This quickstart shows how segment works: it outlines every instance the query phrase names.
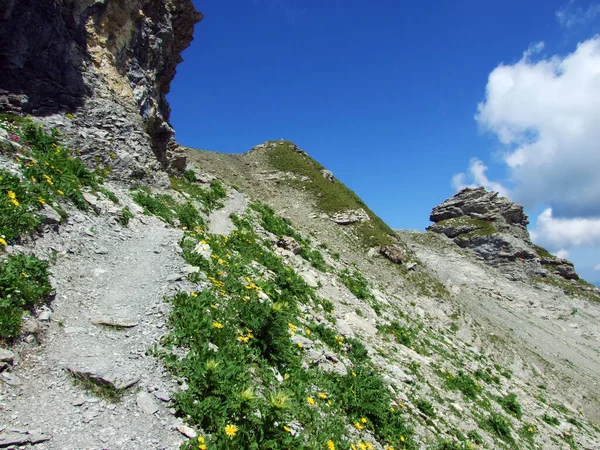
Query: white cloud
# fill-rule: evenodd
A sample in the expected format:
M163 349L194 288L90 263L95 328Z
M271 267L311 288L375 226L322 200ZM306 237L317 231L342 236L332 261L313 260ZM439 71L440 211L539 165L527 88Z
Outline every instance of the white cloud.
M569 257L569 251L568 251L564 249L561 249L554 253L559 258L568 259Z
M480 160L476 158L472 158L470 161L468 171L469 179L473 181L470 183L466 183L467 175L463 173L455 174L452 179L452 185L456 190L460 190L466 187L478 187L482 186L489 190L498 192L505 197L509 197L509 191L500 183L489 180L485 172L487 171L488 167Z
M594 270L599 271L600 271L600 264L599 264L595 266L594 269Z
M538 216L535 230L531 231L532 240L544 246L563 249L567 248L583 246L592 247L600 247L600 218L554 218L552 209L548 207L543 213Z
M593 20L596 16L600 15L600 4L590 4L587 9L575 6L575 0L571 0L555 13L558 21L563 28L570 28L577 25L584 25Z
M600 165L600 72L600 36L579 43L574 52L563 57L555 56L535 60L531 57L543 48L541 43L532 45L517 63L510 65L501 64L489 74L484 101L479 104L476 119L484 130L495 133L505 149L503 160L509 172L511 198L527 208L537 205L550 206L558 217L587 217L600 216L600 177L597 172ZM503 186L484 177L485 165L479 160L475 164L471 162L470 173L454 176L453 183L466 185L471 183Z

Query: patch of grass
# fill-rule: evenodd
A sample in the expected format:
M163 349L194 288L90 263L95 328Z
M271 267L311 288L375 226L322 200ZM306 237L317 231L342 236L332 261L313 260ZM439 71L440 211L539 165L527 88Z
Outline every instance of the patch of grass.
M413 328L401 325L398 321L394 321L387 325L382 325L378 327L379 333L390 334L394 337L395 341L410 348L414 343L414 341L418 333L418 331Z
M277 215L273 209L263 203L257 202L251 202L250 207L259 214L263 228L280 238L286 236L294 238L300 246L300 255L314 267L321 271L326 271L329 269L320 251L311 248L311 242L298 233L291 225L289 221Z
M48 299L53 292L49 279L48 263L30 255L17 254L8 256L0 261L0 340L9 340L17 336L20 329L23 313Z
M544 278L540 277L535 277L531 279L538 283L552 285L562 290L567 295L583 297L591 301L600 302L600 296L599 296L593 292L587 291L586 289L594 286L582 279L572 282L561 277L557 276L549 276Z
M511 434L511 425L510 420L505 417L501 414L493 412L487 419L484 424L484 427L496 434L500 438L509 442L513 441Z
M204 220L200 215L197 209L189 202L182 204L178 204L171 196L164 194L153 194L148 188L140 187L132 193L132 199L137 203L144 208L144 213L148 215L154 215L160 218L170 225L178 225L185 229L192 229L197 226L204 226Z
M519 436L531 446L534 446L535 442L535 436L538 432L538 429L536 425L531 423L525 423L518 431Z
M435 417L436 415L435 410L432 404L427 400L423 398L420 398L413 401L413 402L419 411L420 411L425 415L431 418Z
M395 243L394 233L379 217L375 215L357 195L338 180L332 183L322 175L323 167L317 162L304 153L293 151L294 144L287 141L273 141L268 148L267 153L270 164L276 169L286 172L290 172L300 176L307 176L311 181L307 183L301 183L300 187L308 190L314 194L317 208L324 213L331 214L346 210L364 209L372 220L352 225L353 229L361 244L366 248Z
M455 375L449 372L440 372L440 374L445 380L445 386L451 390L459 390L467 399L474 400L482 393L482 388L473 377L460 370L457 375Z
M361 272L355 269L352 271L345 269L339 274L339 277L346 287L359 299L369 299L373 301L374 297L369 288L369 284L365 277L363 276Z
M82 161L72 155L72 151L62 146L55 131L49 132L29 119L3 114L1 124L7 131L14 141L21 145L19 151L12 147L2 147L0 151L14 159L19 166L22 176L18 176L0 168L0 235L3 241L10 243L25 234L35 231L41 222L39 211L45 204L51 204L61 216L67 216L58 203L69 201L82 210L87 210L88 206L81 192L83 186L95 191L110 192L100 187L94 175L84 165Z
M195 174L192 182L190 173L186 177L185 172L183 177L179 177L173 176L170 178L171 182L171 188L177 191L185 193L202 205L203 212L208 213L224 206L223 199L227 198L227 193L225 187L219 180L215 179L212 180L208 188L205 188L195 181Z
M462 239L469 239L478 236L483 236L495 234L497 231L493 224L490 222L478 219L463 216L461 217L451 218L437 222L432 229L434 231L443 227L449 227L458 228L460 227L476 228L470 231L457 235Z
M134 214L130 211L128 207L123 207L125 208L122 208L117 219L119 223L123 226L128 226L130 220L134 218Z
M500 383L500 379L497 375L493 375L491 369L489 368L484 369L480 368L478 368L475 372L474 374L475 378L484 382L488 384L495 384L499 385Z
M521 419L522 413L521 405L518 403L516 394L511 393L503 397L498 397L497 401L504 410L516 418Z
M120 401L123 395L124 391L116 388L112 385L113 384L102 382L88 375L71 373L75 385L80 387L98 397L112 403L116 403Z
M546 413L542 416L542 420L548 424L553 426L557 426L560 425L560 421L558 418L551 416L547 413Z
M554 259L557 257L549 252L549 251L542 247L534 244L533 246L535 250L538 257L543 258Z

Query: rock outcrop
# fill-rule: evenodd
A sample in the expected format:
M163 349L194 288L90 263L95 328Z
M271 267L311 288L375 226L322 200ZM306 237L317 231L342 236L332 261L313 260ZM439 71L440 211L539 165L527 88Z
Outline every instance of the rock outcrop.
M523 279L529 277L560 277L566 280L580 280L571 262L554 256L542 248L532 244L527 227L529 221L521 206L501 196L496 192L489 192L482 187L476 189L468 188L462 190L433 209L429 219L436 223L428 228L428 231L443 234L454 241L459 247L471 249L492 266L501 267L514 279Z
M171 159L179 160L168 148L174 132L169 123L170 110L166 98L177 64L182 61L181 52L191 43L194 25L203 17L195 9L191 0L9 0L0 6L0 66L4 69L0 81L0 111L24 113L40 116L71 139L71 145L79 149L81 158L91 166L122 177L145 178L164 178L161 169L168 167Z

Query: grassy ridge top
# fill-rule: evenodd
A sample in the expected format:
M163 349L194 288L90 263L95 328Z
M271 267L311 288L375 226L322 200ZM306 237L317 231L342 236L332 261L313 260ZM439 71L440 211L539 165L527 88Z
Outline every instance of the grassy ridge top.
M352 226L358 238L365 247L371 247L390 244L396 241L394 231L368 207L363 200L350 189L337 179L333 183L323 175L324 167L304 152L299 150L291 141L269 141L265 149L269 164L274 168L283 172L290 172L302 177L308 177L311 181L306 183L296 180L288 181L293 185L314 194L315 203L318 209L327 214L332 214L342 211L363 209L372 220L366 222L357 223Z

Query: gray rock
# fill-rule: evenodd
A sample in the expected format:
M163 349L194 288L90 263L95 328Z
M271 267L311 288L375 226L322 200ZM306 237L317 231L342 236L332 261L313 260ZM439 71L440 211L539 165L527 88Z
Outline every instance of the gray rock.
M49 225L55 225L61 223L61 216L52 207L45 203L38 212L38 213L42 219L42 223Z
M277 242L277 246L284 249L289 251L295 254L300 254L301 250L301 248L297 241L293 238L288 236L282 236Z
M322 176L332 183L335 182L335 178L333 174L330 170L324 169L322 171Z
M188 426L181 424L180 424L176 426L177 431L178 431L182 434L188 438L193 439L197 437L197 433L191 428Z
M157 405L152 396L151 396L146 392L141 392L137 394L136 400L137 406L141 409L142 413L150 415L156 413L159 409L158 405Z
M0 348L0 362L5 362L12 365L14 362L15 354L11 351L6 349Z
M100 246L102 247L98 247L95 251L96 254L105 255L103 254L108 254L108 248L104 246Z
M160 400L164 402L169 402L171 399L171 395L170 397L169 393L162 391L155 391L154 394L155 397Z
M406 251L401 247L397 245L390 245L384 246L379 248L379 253L395 264L402 264L406 254Z
M337 224L342 225L348 225L353 224L359 222L363 222L371 220L369 216L362 208L357 210L348 210L336 213L329 218Z

